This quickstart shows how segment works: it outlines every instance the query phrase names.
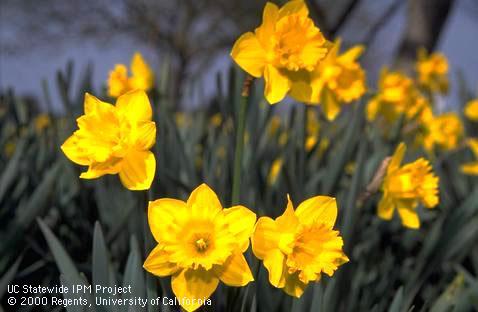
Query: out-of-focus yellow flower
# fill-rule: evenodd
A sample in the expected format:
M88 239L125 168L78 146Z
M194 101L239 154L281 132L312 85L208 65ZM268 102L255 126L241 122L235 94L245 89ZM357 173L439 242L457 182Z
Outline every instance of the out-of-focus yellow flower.
M366 92L365 77L365 73L356 59L363 53L363 46L355 46L340 55L339 54L341 42L337 40L323 61L321 61L316 69L311 75L312 93L310 95L297 88L291 91L291 96L302 101L312 103L320 103L327 119L334 120L340 111L342 103L348 103L361 97Z
M149 189L155 174L156 162L154 154L149 149L155 144L156 132L156 127L152 119L152 110L148 97L144 91L131 91L119 97L114 105L104 102L89 94L85 94L84 108L85 114L77 119L79 129L74 132L64 143L61 148L68 158L79 165L88 166L88 170L80 175L80 178L87 179L97 178L106 174L118 174L124 186L131 190L144 190Z
M35 128L37 132L41 132L51 124L51 120L48 114L39 114L34 120L34 122Z
M218 127L222 124L222 115L220 113L216 113L210 117L210 122L213 126L217 128Z
M14 141L7 141L4 147L4 152L7 159L9 159L14 153L16 149L16 142Z
M474 100L469 101L466 106L464 111L465 115L469 120L474 121L478 121L478 99L474 99Z
M203 183L192 192L187 202L174 199L164 198L149 203L148 212L148 218L150 229L158 245L150 253L144 264L144 268L152 274L162 277L171 275L172 290L186 311L193 311L199 308L201 304L198 299L205 301L216 289L220 280L228 286L244 286L254 280L248 264L243 254L247 250L256 219L256 215L246 207L238 205L224 210L215 192Z
M273 185L277 181L277 177L278 178L283 166L283 160L282 158L278 158L272 162L269 172L267 180L268 181L268 185Z
M284 146L287 144L289 136L287 130L285 130L279 135L278 142L279 146L283 147Z
M426 50L422 48L418 52L418 60L416 64L416 70L418 74L418 83L423 87L433 92L438 92L446 94L449 88L448 73L449 68L447 59L445 55L441 53L434 53L428 54Z
M472 151L474 155L476 160L472 162L467 163L461 166L461 169L463 173L470 175L478 175L478 139L474 138L470 138L467 142L468 145Z
M418 91L415 87L412 79L398 72L391 72L385 69L381 72L379 81L378 92L369 102L367 106L367 119L370 121L376 120L378 114L384 117L387 122L392 122L398 119L401 114L405 114L408 118L413 117L417 113L424 103L424 99L420 97Z
M306 151L310 151L314 148L318 141L320 130L320 124L319 119L315 110L307 110L307 117L306 134L305 147Z
M130 67L131 71L131 76L128 77L128 70L126 66L122 64L117 64L114 69L110 72L108 80L108 94L112 97L117 97L129 91L138 89L139 90L148 91L154 86L154 73L148 64L139 52L136 52L133 56Z
M273 115L270 119L267 130L268 136L272 138L273 137L275 136L280 128L282 122L280 116L276 115Z
M295 211L289 197L287 207L284 213L274 220L268 217L261 217L258 221L252 239L252 246L255 256L262 260L269 273L269 280L272 285L282 289L291 296L300 297L308 283L319 281L322 273L332 276L339 266L349 261L347 257L342 251L343 241L338 231L333 230L337 215L337 207L335 198L325 196L316 196L301 203Z
M378 217L390 221L396 208L403 224L407 228L420 228L420 221L416 209L419 203L423 204L426 208L433 208L439 203L438 188L439 178L433 174L431 165L426 159L422 158L410 163L400 166L406 151L406 145L402 142L397 148L388 166L386 174L382 186L383 196L380 201L378 207Z
M311 74L328 52L331 44L325 38L308 15L308 8L303 0L294 0L288 2L280 8L275 4L268 2L264 8L262 25L253 32L248 32L242 35L234 44L231 55L235 62L243 69L251 75L257 78L264 76L265 82L264 96L271 105L282 100L289 92L296 95L300 94L302 98L312 98Z
M448 112L432 118L425 123L425 133L423 139L423 145L427 151L431 152L434 148L436 146L444 150L450 150L457 147L464 134L464 128L460 118L456 113Z

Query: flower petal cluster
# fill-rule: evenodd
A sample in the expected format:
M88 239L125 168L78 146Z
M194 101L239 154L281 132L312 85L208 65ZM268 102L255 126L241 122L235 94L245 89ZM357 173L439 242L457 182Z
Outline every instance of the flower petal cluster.
M261 217L257 222L252 239L252 246L255 256L262 260L269 273L269 280L272 285L282 289L291 296L300 297L309 282L319 281L322 273L332 276L339 266L349 260L342 250L343 241L338 232L333 229L337 216L337 206L334 198L325 196L316 196L301 203L295 211L289 197L287 207L282 215L274 220L268 217Z
M355 46L346 51L342 54L339 54L341 41L337 40L330 50L326 57L319 64L311 75L311 86L310 90L296 88L291 91L291 96L304 102L309 103L321 103L323 111L328 120L334 120L340 112L342 103L346 104L358 99L366 92L365 72L361 66L357 61L358 57L363 53L364 46Z
M243 253L247 250L256 219L256 215L245 207L239 205L224 210L215 192L203 183L192 192L187 202L174 199L164 198L149 203L148 212L148 220L151 231L158 244L151 252L144 264L144 268L151 273L158 276L172 276L172 290L178 299L189 298L183 301L182 307L188 311L194 311L202 304L198 299L204 300L210 297L217 287L220 281L230 286L243 286L254 280Z
M84 179L92 179L100 177L106 174L118 174L124 186L131 190L149 190L155 174L156 162L154 154L149 150L155 144L156 134L156 126L152 119L152 110L148 97L144 91L131 91L119 97L114 105L104 102L89 94L85 93L84 114L77 119L78 128L64 143L61 148L64 153L70 160L79 165L88 166L88 170L79 176Z
M309 16L308 8L303 0L294 0L288 2L280 8L275 4L268 2L264 8L262 24L253 32L248 32L242 35L235 43L231 52L231 56L238 65L255 78L264 77L265 81L264 95L270 104L274 104L280 101L289 93L293 95L306 93L310 98L311 94L311 74L317 67L327 54L331 45L325 38Z
M466 104L464 112L466 117L470 120L473 121L478 121L478 99L475 99L470 101Z
M463 173L470 175L478 175L478 139L474 138L470 138L472 139L468 139L467 143L474 155L476 160L462 165L461 169Z
M378 216L383 219L390 220L393 216L394 211L397 210L404 226L410 228L420 228L420 221L416 209L420 203L429 208L433 208L439 203L438 188L439 178L433 174L431 165L426 159L420 158L413 162L402 166L401 164L407 148L403 142L397 148L388 166L386 174L383 181L382 188L383 196L380 201L378 207Z
M393 72L383 69L380 75L378 90L377 94L371 99L367 105L367 119L371 121L375 120L378 116L382 116L387 122L391 122L396 121L403 113L407 119L413 119L427 101L421 96L412 79L399 72Z
M437 116L433 116L423 123L424 128L423 145L427 151L431 152L436 147L446 150L456 149L464 134L464 127L460 118L455 112L449 112Z
M154 73L148 64L139 52L136 52L133 56L130 67L131 71L131 76L128 76L128 70L126 66L118 63L110 73L107 83L108 87L108 95L115 98L129 91L138 89L139 90L148 91L154 86Z
M435 53L428 54L425 49L420 49L418 53L418 59L416 65L416 69L418 76L418 81L419 85L432 92L439 92L445 94L448 92L449 86L448 76L449 67L447 59L444 54L435 52Z

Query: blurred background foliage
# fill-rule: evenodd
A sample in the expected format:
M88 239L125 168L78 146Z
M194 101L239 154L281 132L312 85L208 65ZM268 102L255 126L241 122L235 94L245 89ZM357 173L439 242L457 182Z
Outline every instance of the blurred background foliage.
M88 181L78 179L80 169L65 158L58 147L75 128L75 120L83 111L83 95L87 91L107 100L106 91L93 88L92 68L79 69L71 62L57 72L55 81L42 80L43 96L39 99L17 95L13 89L3 90L0 97L0 307L8 311L5 294L7 284L52 285L56 284L131 285L135 296L153 298L172 294L167 279L158 279L144 272L142 265L153 244L145 214L147 198L170 197L186 199L191 190L202 182L208 183L218 194L225 207L230 204L236 122L244 73L233 67L209 82L214 88L213 96L199 97L201 107L182 111L179 106L185 79L192 79L219 49L229 49L237 34L258 24L263 5L261 1L114 1L114 10L105 10L112 1L79 2L47 1L41 6L35 1L20 0L22 10L48 19L53 24L40 22L32 29L49 28L52 38L64 27L80 27L65 12L81 14L84 36L101 35L107 40L109 31L130 32L156 49L170 49L171 58L162 59L156 71L156 87L150 94L158 129L157 142L153 149L157 158L156 176L149 194L127 191L114 176ZM403 229L398 219L386 223L376 216L377 193L364 202L359 200L384 158L390 155L403 138L399 123L390 126L391 132L386 137L377 125L366 123L364 111L368 96L353 104L334 122L327 122L316 108L292 104L286 113L280 111L286 104L271 106L264 102L262 81L255 81L247 107L246 144L242 166L243 176L240 202L260 215L278 216L284 209L288 193L295 204L313 195L323 194L337 197L339 209L338 228L344 237L345 251L351 261L339 269L335 275L309 287L300 300L290 298L268 284L267 273L249 253L248 259L256 278L255 282L241 289L220 287L212 297L213 307L204 311L468 311L478 309L478 178L464 176L458 169L461 164L474 158L468 149L459 149L430 160L440 179L440 206L432 210L419 210L423 226L417 231ZM327 36L334 37L360 1L324 2L319 5L309 2L312 14ZM427 18L416 17L410 12L410 19L427 25L427 36L434 37L446 20L452 1L410 1L410 10L420 10ZM406 70L414 60L416 46L435 47L437 38L416 39L412 33L403 37L403 51L397 55L397 66ZM57 115L39 109L39 102L50 103L57 97L65 114ZM451 87L461 89L461 106L474 95L467 81ZM466 123L467 134L477 136L476 124ZM411 149L407 156L413 160L424 153L419 149ZM98 311L123 311L122 307L97 307ZM23 306L15 311L38 311L42 308ZM83 78L75 86L72 76L81 71ZM64 307L43 307L43 311L61 311ZM80 307L69 307L67 311L91 311ZM60 91L59 96L50 92L52 84ZM32 45L39 38L32 34ZM12 48L4 41L1 48Z

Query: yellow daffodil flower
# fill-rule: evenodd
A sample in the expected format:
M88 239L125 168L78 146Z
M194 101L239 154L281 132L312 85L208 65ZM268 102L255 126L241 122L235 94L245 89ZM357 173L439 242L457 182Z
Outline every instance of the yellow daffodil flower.
M474 155L476 160L472 162L462 165L461 169L463 173L470 175L478 175L478 139L474 138L475 139L468 139L467 143Z
M265 88L264 93L265 97L270 104L274 104L282 100L288 93L298 95L305 98L310 97L312 92L310 83L311 75L328 52L331 44L325 38L309 16L308 8L303 0L294 0L288 2L280 8L275 4L268 2L264 8L262 25L253 32L248 32L242 35L235 43L232 49L231 56L236 63L249 74L257 78L264 77L265 81Z
M406 151L406 145L402 142L397 148L388 166L387 171L382 186L383 196L380 201L378 207L378 216L385 220L390 220L396 208L403 224L406 227L416 229L420 227L420 221L416 209L419 203L423 204L426 208L433 208L439 203L438 188L439 178L433 174L431 165L426 159L422 158L410 163L400 166Z
M450 112L449 113L445 113L435 117L432 117L429 121L425 122L425 134L423 138L423 145L427 151L431 152L436 146L444 150L450 150L457 147L464 134L464 128L460 118L456 113Z
M420 49L418 53L418 60L416 64L416 70L418 74L418 83L424 88L433 92L438 92L446 94L448 91L449 85L448 76L447 78L449 67L448 62L446 57L441 53L432 53L429 55L425 49Z
M469 101L466 106L464 111L465 115L469 120L474 121L478 121L478 99L474 99L474 100Z
M148 220L152 234L158 244L150 253L144 264L144 268L149 272L160 277L171 276L172 289L185 311L193 311L199 308L201 304L197 299L204 300L210 297L217 287L220 280L228 286L244 286L254 279L243 253L247 250L256 219L256 215L245 207L239 205L224 210L215 192L203 183L193 191L186 203L180 200L165 198L150 202L148 209Z
M106 174L118 174L123 185L130 190L144 190L149 189L155 174L156 162L154 154L149 149L155 144L156 132L156 126L152 119L152 110L148 97L144 91L132 91L119 97L114 105L104 102L89 94L85 93L84 110L85 114L77 119L78 128L64 143L61 147L64 153L70 160L79 165L88 166L88 170L80 175L80 178L87 179L97 178Z
M291 90L291 96L302 101L310 103L321 103L323 111L328 120L334 120L340 111L342 102L346 104L359 98L366 92L365 77L365 73L356 59L363 53L363 46L356 46L339 55L341 41L337 40L323 61L321 61L316 69L311 75L312 94L305 93L298 88Z
M282 215L274 220L268 217L261 217L258 221L252 239L252 246L255 256L262 260L269 273L269 280L272 285L283 290L291 296L300 297L308 283L319 281L322 273L332 276L339 266L349 261L347 257L342 251L343 241L338 232L333 229L337 216L337 207L335 198L325 196L316 196L302 202L295 211L289 197L286 210Z
M372 122L379 115L383 116L387 122L392 122L398 119L403 113L408 118L414 117L424 103L424 99L420 97L418 91L415 87L412 79L398 72L391 72L384 68L381 73L379 81L378 92L369 102L367 106L367 119Z
M131 69L131 76L128 77L128 70L126 66L122 64L117 64L114 69L110 72L107 84L108 84L108 95L112 97L117 97L129 91L137 89L139 90L148 91L154 86L154 73L148 64L139 52L136 52L133 56L130 67Z

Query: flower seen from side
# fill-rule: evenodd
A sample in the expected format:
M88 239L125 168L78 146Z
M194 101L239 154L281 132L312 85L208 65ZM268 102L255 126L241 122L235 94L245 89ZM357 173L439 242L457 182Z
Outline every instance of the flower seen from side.
M108 89L108 95L115 98L132 90L138 90L149 91L154 86L154 74L151 68L140 53L136 52L133 56L130 66L131 75L128 75L128 68L123 64L117 64L109 74L107 83Z
M418 76L418 81L419 85L428 90L432 92L438 92L444 94L448 93L449 86L448 75L449 67L447 59L444 54L435 52L435 53L428 54L425 49L420 49L418 52L418 59L416 65L416 69Z
M469 147L473 153L475 158L475 161L463 164L461 167L462 172L468 175L478 175L478 139L474 138L470 138L472 139L468 139L467 143Z
M343 250L343 241L338 232L333 229L337 216L337 206L334 198L326 196L316 196L302 202L295 211L289 197L287 207L282 215L275 219L264 217L258 219L252 239L252 246L255 256L262 261L269 274L269 282L274 286L282 289L288 294L295 297L300 297L309 283L319 281L323 273L332 276L339 266L349 261Z
M420 158L413 162L401 166L401 164L407 148L403 142L397 148L388 166L382 185L382 189L383 195L378 206L378 216L385 220L390 220L393 216L395 210L397 210L402 222L405 227L416 229L420 227L420 221L416 210L418 205L421 204L428 208L433 208L439 203L438 188L439 178L433 173L432 168L428 160Z

